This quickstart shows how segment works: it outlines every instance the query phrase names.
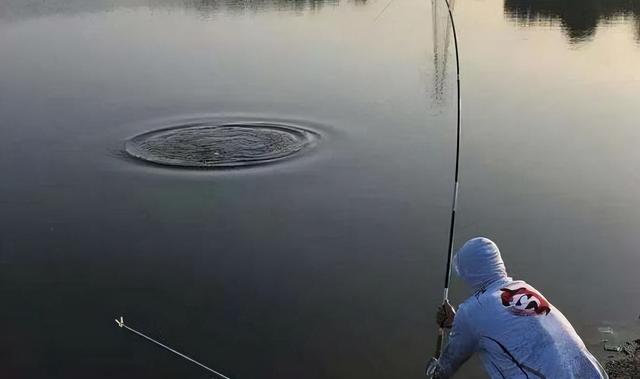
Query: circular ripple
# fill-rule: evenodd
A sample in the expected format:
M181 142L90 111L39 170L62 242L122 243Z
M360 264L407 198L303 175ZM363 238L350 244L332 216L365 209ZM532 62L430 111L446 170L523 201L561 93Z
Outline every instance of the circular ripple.
M203 168L223 168L245 166L267 163L287 158L314 145L318 138L318 134L306 129L290 125L262 123L244 123L219 125L203 124L195 124L180 126L143 133L128 140L124 148L131 156L153 163L172 166Z

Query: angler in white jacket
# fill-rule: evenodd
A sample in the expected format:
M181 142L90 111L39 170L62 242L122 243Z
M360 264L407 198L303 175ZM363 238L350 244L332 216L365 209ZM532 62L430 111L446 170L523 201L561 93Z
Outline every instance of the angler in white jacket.
M456 314L448 303L441 307L438 316L438 325L451 328L448 341L440 358L430 363L427 372L434 378L449 378L473 353L478 352L490 378L528 378L567 379L571 378L590 379L609 378L603 368L588 350L567 319L532 286L523 281L515 280L508 276L498 248L492 241L486 238L475 238L468 241L458 252L454 258L454 267L459 276L475 291L474 295L461 304Z

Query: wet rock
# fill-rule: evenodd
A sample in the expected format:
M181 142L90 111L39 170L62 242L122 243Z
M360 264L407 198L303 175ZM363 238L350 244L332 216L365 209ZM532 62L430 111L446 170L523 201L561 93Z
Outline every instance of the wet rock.
M636 339L638 340L626 342L620 346L620 354L605 364L605 369L611 378L630 379L636 379L640 378L640 339Z

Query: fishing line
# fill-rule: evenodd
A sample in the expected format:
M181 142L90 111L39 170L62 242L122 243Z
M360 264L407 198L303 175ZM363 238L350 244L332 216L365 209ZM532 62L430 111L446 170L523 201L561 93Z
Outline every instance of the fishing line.
M451 214L448 247L448 252L445 276L443 296L443 306L448 300L451 273L453 252L453 245L455 230L456 211L458 198L459 186L459 167L461 143L461 102L460 79L460 68L458 42L453 13L450 5L449 0L443 0L446 4L449 18L454 39L454 43L456 62L457 103L456 148L454 182L452 209ZM439 326L436 345L435 358L439 358L443 349L444 339L444 329Z
M214 370L199 362L179 352L144 334L132 328L125 324L123 317L122 316L118 319L115 319L116 324L121 328L124 328L139 336L144 338L181 357L203 368L216 375L220 378L227 379L231 379L220 372Z
M385 7L384 7L374 19L374 22L378 20L380 17L387 9L393 2L395 0L389 0Z

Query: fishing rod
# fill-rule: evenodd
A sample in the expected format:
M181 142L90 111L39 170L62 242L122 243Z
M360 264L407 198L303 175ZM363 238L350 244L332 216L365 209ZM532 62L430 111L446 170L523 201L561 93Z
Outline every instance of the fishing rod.
M218 371L212 369L201 363L185 355L150 337L140 332L125 324L123 317L122 316L118 319L115 319L116 324L121 328L124 328L141 337L156 344L157 345L197 365L214 374L218 377L224 379L231 379Z
M456 212L459 188L459 175L461 140L461 96L459 52L457 34L451 5L449 0L444 0L446 5L454 41L456 64L457 105L456 140L455 168L454 177L453 199L452 206L448 244L448 252L444 284L443 299L442 304L445 305L448 301L453 252L453 245L455 229ZM444 343L444 328L438 327L436 347L434 357L437 360L441 355ZM374 20L376 20L387 10L394 0L389 0L385 6L379 13ZM439 0L432 0L434 3ZM435 18L434 20L434 29L435 27ZM448 38L445 43L448 43Z
M449 290L451 274L453 251L453 245L455 230L456 211L458 198L459 186L459 167L461 143L461 101L460 78L460 67L458 41L453 14L449 0L443 0L446 4L454 41L456 65L457 101L457 117L455 167L453 196L448 245L448 252L444 283L443 298L442 305L448 303ZM437 360L441 355L444 343L444 328L439 326L437 334L437 339L434 357Z

